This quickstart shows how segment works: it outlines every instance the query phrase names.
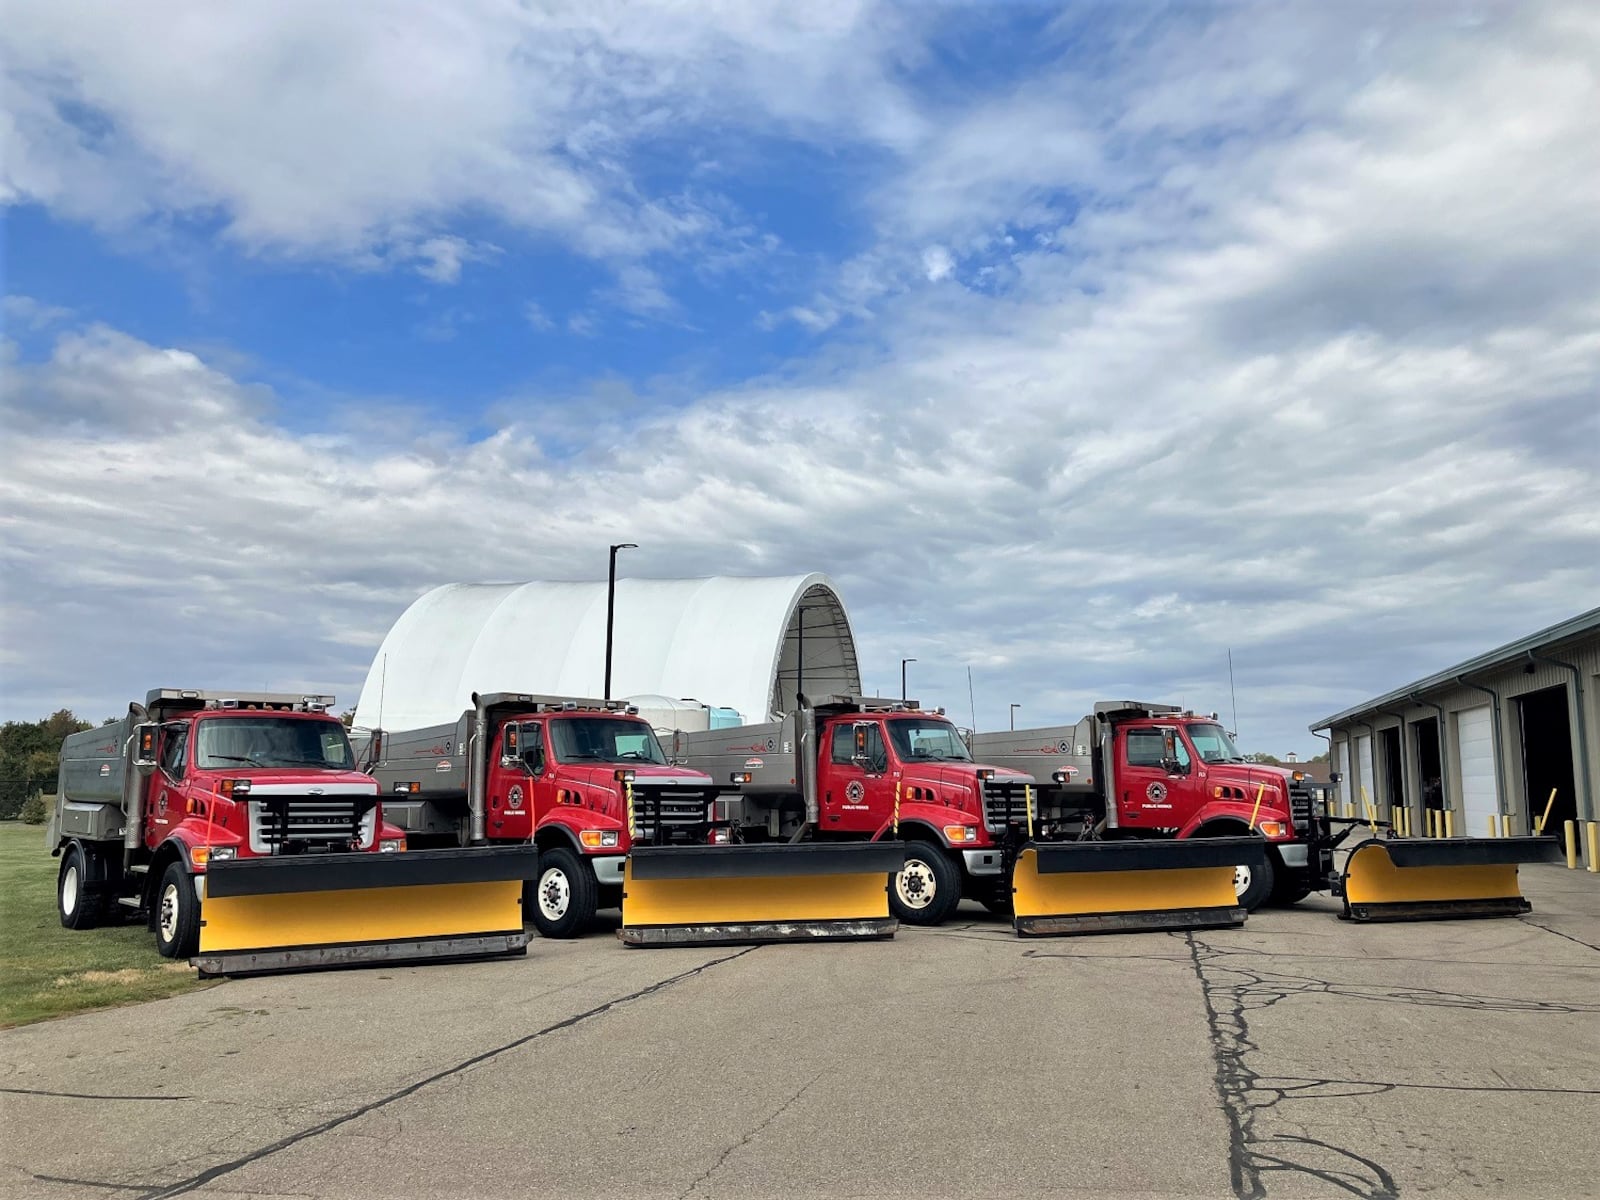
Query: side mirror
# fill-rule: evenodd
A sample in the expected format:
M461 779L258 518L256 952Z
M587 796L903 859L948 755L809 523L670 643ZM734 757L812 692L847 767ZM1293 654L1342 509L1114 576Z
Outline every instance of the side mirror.
M511 768L520 765L521 761L520 745L521 741L521 727L514 723L508 723L501 728L501 749L500 764L502 768Z
M152 723L136 725L133 734L133 766L142 773L148 773L154 770L157 764L159 725Z
M868 749L869 739L869 732L872 727L871 723L865 722L858 722L853 725L854 741L854 747L852 757L854 764L863 769L868 769L870 765L870 757Z

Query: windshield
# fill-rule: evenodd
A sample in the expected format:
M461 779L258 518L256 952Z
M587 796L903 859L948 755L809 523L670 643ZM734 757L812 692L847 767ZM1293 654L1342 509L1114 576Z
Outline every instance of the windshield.
M932 719L894 719L887 722L890 738L901 761L933 760L971 762L971 757L956 728L947 721Z
M552 720L548 724L557 762L643 762L665 765L666 759L651 728L641 721L618 718L595 717Z
M198 723L197 767L201 769L224 769L230 767L306 767L336 769L352 769L353 757L344 727L332 720L251 717L203 720Z
M1243 762L1243 758L1225 729L1215 724L1188 725L1187 732L1201 758L1207 762Z

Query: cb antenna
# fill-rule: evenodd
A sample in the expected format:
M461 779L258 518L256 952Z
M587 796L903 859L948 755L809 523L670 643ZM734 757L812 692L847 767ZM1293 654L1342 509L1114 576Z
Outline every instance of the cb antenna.
M1232 709L1233 736L1238 737L1237 707L1231 651L1231 646L1227 651L1227 656L1230 685L1230 697Z

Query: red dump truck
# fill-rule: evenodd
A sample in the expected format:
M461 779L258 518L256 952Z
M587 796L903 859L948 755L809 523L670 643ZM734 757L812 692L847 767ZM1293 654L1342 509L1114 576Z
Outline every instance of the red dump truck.
M558 938L579 936L591 926L597 909L621 906L625 859L636 837L653 844L710 844L715 840L708 814L717 790L710 776L669 763L651 727L631 705L618 701L508 692L473 696L473 704L455 722L411 730L357 731L357 744L367 767L383 787L388 817L417 845L487 846L531 843L538 851L538 869L524 895L524 906L541 935ZM638 815L630 832L627 803L631 792Z
M153 690L121 720L64 739L56 803L47 832L49 850L61 858L57 895L61 924L81 930L127 913L145 916L164 957L193 959L203 974L240 974L370 962L419 961L524 953L517 882L532 867L527 855L463 858L457 853L407 853L403 831L384 823L377 782L358 768L344 725L327 713L333 697L166 688Z
M1122 700L1096 702L1092 713L1073 725L973 734L971 753L995 764L1031 773L1039 782L1034 819L1042 835L1059 839L1186 839L1260 834L1267 842L1265 863L1237 866L1234 886L1241 906L1252 910L1268 900L1292 904L1333 879L1332 849L1315 809L1310 787L1290 770L1247 762L1217 718L1165 704ZM1020 829L1026 816L1019 808L1007 812L991 811L992 824Z
M1009 886L990 811L1020 809L1033 779L1023 772L975 762L958 730L939 712L922 711L917 703L838 695L805 702L787 720L732 728L674 731L670 748L672 759L709 776L724 793L715 801L714 825L740 844L787 842L807 833L814 844L903 839L904 860L889 887L889 909L896 919L913 924L936 924L947 918L964 895L999 910L1008 906Z

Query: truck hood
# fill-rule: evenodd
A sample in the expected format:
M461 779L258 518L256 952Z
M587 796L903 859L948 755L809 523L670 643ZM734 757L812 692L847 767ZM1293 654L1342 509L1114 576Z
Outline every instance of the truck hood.
M961 786L980 791L976 775L980 764L970 763L920 763L905 765L902 778L908 782L925 782L953 786ZM1032 781L1032 777L1027 774L1003 768L984 768L994 770L993 779L998 782L1026 783Z
M562 778L577 782L582 782L614 789L616 785L615 772L621 768L634 771L634 788L648 785L697 788L710 788L714 786L711 776L687 768L646 763L566 763L560 767Z
M246 768L208 771L203 774L204 785L213 791L219 791L222 779L249 779L253 791L267 789L277 794L304 793L320 787L331 793L354 794L379 792L379 784L371 776L352 770L313 770L277 767L273 768Z
M1253 763L1214 763L1207 766L1207 780L1214 783L1225 783L1252 789L1262 783L1281 786L1286 793L1292 772L1286 769L1265 764Z

